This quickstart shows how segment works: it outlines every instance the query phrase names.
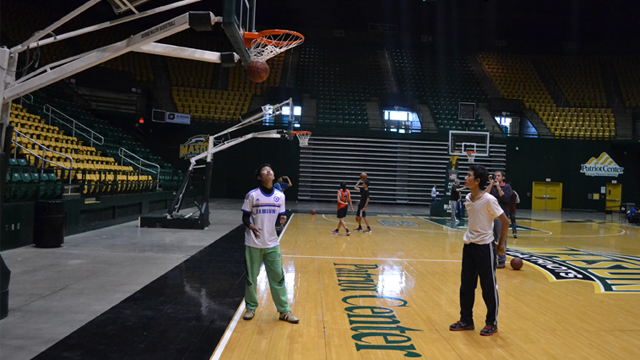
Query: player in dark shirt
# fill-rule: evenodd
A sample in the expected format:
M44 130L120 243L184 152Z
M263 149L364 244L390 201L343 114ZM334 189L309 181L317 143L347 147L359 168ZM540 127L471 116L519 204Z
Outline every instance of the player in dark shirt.
M371 233L371 229L369 225L368 221L366 217L366 208L369 203L369 180L359 180L355 187L356 190L360 191L361 198L357 208L356 216L356 220L359 226L355 231L362 231L361 220L364 220L367 226L367 230L364 231L364 233ZM364 187L360 188L359 186L362 181Z
M485 191L495 197L507 217L510 217L509 201L512 195L512 190L510 185L505 183L506 175L504 171L496 171L493 176L489 180L489 185ZM502 224L496 220L494 222L494 234L497 242L498 241L501 231ZM497 268L505 268L506 255L498 255L498 264ZM505 241L505 247L508 245Z

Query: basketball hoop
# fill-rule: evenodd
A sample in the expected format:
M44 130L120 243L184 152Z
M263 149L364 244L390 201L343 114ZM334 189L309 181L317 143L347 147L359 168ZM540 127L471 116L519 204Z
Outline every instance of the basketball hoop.
M473 163L474 163L474 159L477 153L477 151L465 151L468 159L468 162Z
M308 131L292 131L292 135L293 134L297 136L299 140L300 146L308 146L308 142L310 137L312 133Z
M243 35L243 39L252 61L265 61L304 42L304 36L298 32L287 30L267 30L259 32L245 32Z

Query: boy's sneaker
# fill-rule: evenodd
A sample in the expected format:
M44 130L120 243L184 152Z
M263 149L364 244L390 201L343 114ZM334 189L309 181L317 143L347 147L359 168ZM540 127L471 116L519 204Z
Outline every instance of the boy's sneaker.
M493 325L487 325L481 330L480 335L483 336L491 336L498 332L498 330L497 326Z
M352 233L348 230L346 232L347 237L348 236Z
M362 227L359 227L354 230L356 231L362 231L363 230Z
M290 311L285 313L280 313L279 318L281 320L286 321L290 323L296 324L299 323L299 319L297 317L293 316L291 312Z
M469 330L473 330L475 329L474 324L467 324L460 322L462 321L457 321L457 322L449 326L450 331L458 331Z
M331 232L331 234L338 235L339 233L339 231L337 230L335 230Z
M497 266L498 270L499 269L505 268L505 262L499 262Z
M243 319L246 320L250 320L254 318L255 314L255 310L250 309L246 309L245 314L244 312Z
M366 229L368 230L363 231L363 233L371 233L371 229Z

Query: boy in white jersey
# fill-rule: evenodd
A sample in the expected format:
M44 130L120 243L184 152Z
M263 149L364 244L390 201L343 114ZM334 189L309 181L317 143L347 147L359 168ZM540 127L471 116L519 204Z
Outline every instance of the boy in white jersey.
M498 332L497 324L498 304L498 291L495 274L498 254L505 255L505 242L508 230L508 220L495 197L484 191L488 178L488 171L482 165L471 165L465 180L465 187L471 191L467 196L465 205L468 215L468 225L467 230L463 238L464 242L462 262L460 297L461 315L460 320L450 326L450 331L474 330L473 315L473 306L475 298L475 291L479 276L484 300L487 308L485 327L481 330L480 335L490 336ZM502 223L502 227L496 255L493 231L493 222L496 217Z
M291 314L289 307L279 244L279 238L276 232L276 225L279 221L281 216L285 214L285 197L282 192L273 188L274 173L269 164L263 164L256 172L256 177L261 184L258 188L254 189L247 194L242 208L243 216L243 222L247 228L245 232L245 256L247 275L245 293L246 310L243 319L250 320L255 316L255 311L258 307L257 288L257 278L259 274L261 265L264 262L273 301L280 315L278 319L292 323L298 323L299 319Z

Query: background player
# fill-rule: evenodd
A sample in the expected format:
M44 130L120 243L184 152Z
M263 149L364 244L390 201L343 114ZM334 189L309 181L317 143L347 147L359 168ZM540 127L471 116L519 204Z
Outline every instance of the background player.
M493 178L490 178L490 183L485 191L495 197L507 217L509 217L509 203L512 193L511 187L504 182L506 178L504 171L495 171ZM495 241L497 242L502 231L501 226L502 226L501 222L496 219L494 222L494 233ZM498 264L497 268L505 268L506 255L500 255L498 258ZM505 248L507 245L505 241Z
M361 220L364 220L367 226L367 230L364 231L364 233L371 233L371 229L366 216L366 208L369 203L369 190L368 190L370 182L369 180L364 180L360 179L355 186L355 189L360 192L360 201L359 201L356 213L356 220L358 223L358 227L355 231L362 231ZM359 186L362 181L364 187L360 188Z
M348 236L350 235L350 231L348 229L344 220L346 216L347 212L347 205L349 205L353 213L353 208L350 193L347 187L346 182L342 181L340 186L340 190L338 191L337 200L338 209L337 213L338 223L338 227L331 233L336 235L339 234L340 225L344 227Z
M247 275L245 291L246 310L243 319L250 320L255 316L255 311L258 307L257 288L257 278L259 274L261 265L264 262L273 301L279 313L279 319L292 323L298 323L299 319L291 314L287 298L287 291L281 257L281 253L279 245L279 238L276 232L276 227L285 211L285 197L283 193L273 188L274 173L269 164L264 164L256 170L256 177L260 183L259 187L250 191L246 196L242 209L243 215L242 221L246 227L245 234L245 258Z
M509 207L511 224L513 237L517 239L517 234L516 213L516 204L521 202L518 193L514 190L512 188L512 195L509 201Z
M499 242L497 248L499 255L506 255L505 244L508 228L508 219L494 197L482 190L488 179L488 173L482 165L471 165L465 180L465 185L470 191L466 198L465 206L468 214L468 227L463 238L464 244L463 250L460 293L460 320L450 326L450 331L474 330L473 309L476 290L479 275L484 300L487 308L487 312L485 322L486 326L479 333L484 336L490 336L497 333L498 297L498 290L495 273L496 265L496 250L493 233L493 223L496 218L503 224Z
M456 214L458 210L458 204L460 197L460 191L465 188L463 187L459 187L460 182L457 178L453 184L451 184L451 194L449 202L450 202L451 216L451 220L452 222L456 222L460 221L456 218Z
M288 188L292 186L293 185L289 177L287 176L283 176L278 178L276 183L274 184L274 188L283 192Z

